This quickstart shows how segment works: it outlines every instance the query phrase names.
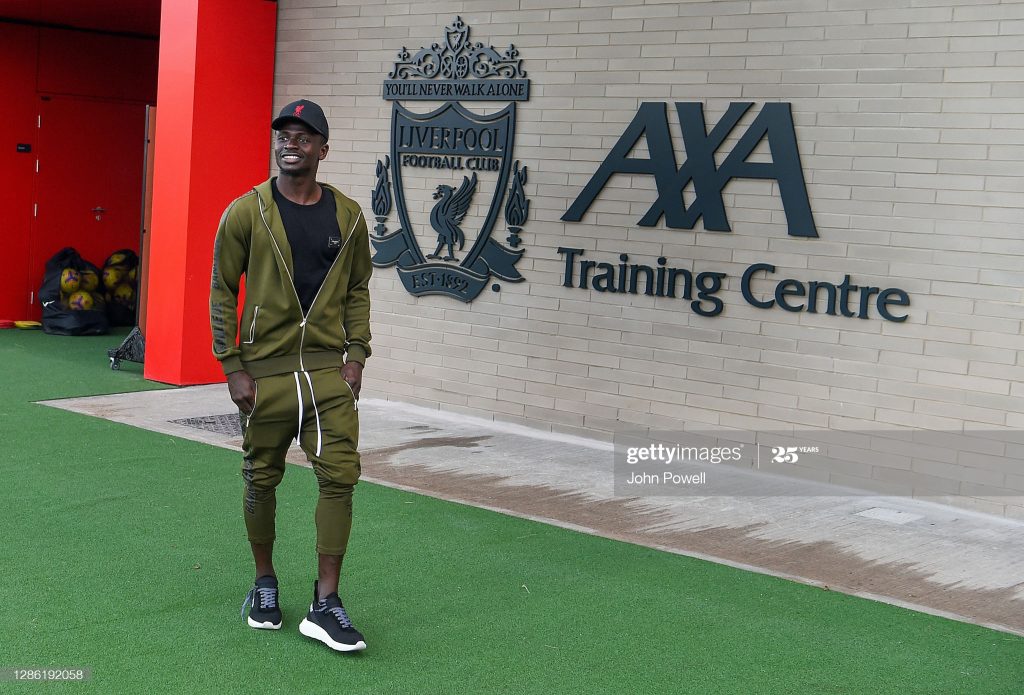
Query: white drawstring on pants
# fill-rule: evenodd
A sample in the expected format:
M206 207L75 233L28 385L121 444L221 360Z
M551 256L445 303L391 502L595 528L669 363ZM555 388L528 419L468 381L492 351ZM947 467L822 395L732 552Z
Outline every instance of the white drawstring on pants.
M320 457L322 446L322 434L318 410L312 385L311 378L308 372L303 372L309 387L311 396L311 400L314 408L317 430L317 438L316 455Z
M312 384L311 378L308 372L302 371L308 385L314 409L317 431L317 441L315 455L320 457L322 449L322 433L317 404L315 400L315 395ZM295 441L301 445L300 441L304 415L303 398L299 376L299 372L294 372L293 375L295 380L298 405L298 429Z
M295 442L301 444L300 440L303 420L303 399L300 384L298 377L298 372L294 372L293 375L296 387L298 408L298 427Z

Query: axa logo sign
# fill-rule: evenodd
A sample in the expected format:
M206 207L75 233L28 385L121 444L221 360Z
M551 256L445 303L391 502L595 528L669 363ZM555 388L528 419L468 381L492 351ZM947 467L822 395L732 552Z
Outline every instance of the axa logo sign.
M655 227L663 217L669 228L692 229L701 217L706 230L731 232L722 196L724 188L733 178L772 179L777 180L790 236L817 237L802 171L790 103L766 103L717 167L716 155L753 104L748 102L733 103L709 132L701 103L679 102L674 104L686 154L684 163L678 167L669 127L666 102L648 102L642 104L634 118L585 187L561 219L576 222L580 220L612 177L617 173L654 176L658 197L637 224ZM766 138L771 155L771 162L748 161L756 148ZM645 137L649 157L629 156L641 139ZM692 183L695 199L688 207L684 201L683 190Z
M791 237L818 238L806 189L790 103L765 103L743 130L739 122L755 106L749 102L732 103L721 118L709 129L701 103L677 102L674 107L687 157L679 166L669 126L668 105L663 102L645 102L561 219L578 223L615 174L648 175L654 178L657 195L637 224L650 227L664 221L669 228L693 229L701 219L705 230L731 232L722 192L731 180L739 178L776 180ZM619 253L617 258L589 259L585 248L558 247L557 253L564 258L563 287L603 293L643 294L653 297L686 300L694 313L707 317L719 316L726 306L719 293L727 287L728 273L675 265L663 255L654 262L632 262L628 253ZM910 305L910 297L903 289L854 284L848 273L839 280L772 279L777 267L770 263L753 263L743 271L738 284L743 299L752 307L865 319L874 314L888 321L903 322L909 317L897 310ZM766 142L771 161L750 161L762 142ZM632 156L642 138L646 143L647 156ZM693 190L693 200L687 205L684 191ZM725 151L726 141L735 142Z
M514 45L499 53L492 47L468 41L470 29L459 17L444 30L443 40L412 54L404 47L384 84L384 98L392 102L390 155L377 162L372 208L376 219L373 264L382 267L395 265L404 287L413 295L445 294L469 303L495 277L512 283L524 280L516 267L523 254L520 235L530 209L524 190L528 170L513 158L517 103L529 99L529 84ZM504 244L494 237L502 212L508 233ZM420 101L443 102L441 107L425 111L406 104ZM393 205L397 212L400 228L390 232L387 223ZM491 112L485 114L474 110L465 103L488 102Z

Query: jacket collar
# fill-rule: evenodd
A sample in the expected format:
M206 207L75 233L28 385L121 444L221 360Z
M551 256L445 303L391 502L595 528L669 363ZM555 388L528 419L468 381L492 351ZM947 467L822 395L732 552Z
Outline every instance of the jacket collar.
M275 176L254 187L260 202L260 207L264 214L278 243L288 245L287 236L273 194L273 181ZM348 219L345 212L347 209L344 196L337 188L325 182L317 181L325 191L332 193L335 198L338 221L343 242L347 240L351 233L352 221ZM291 268L291 255L289 250L285 255Z
M261 215L284 260L288 275L294 285L294 266L290 243L287 236L281 216L273 196L273 177L254 187L258 200ZM348 219L342 220L346 208L343 203L343 196L337 189L328 184L320 182L325 192L330 192L335 198L339 227L342 238L342 247L346 244L353 231L352 225Z

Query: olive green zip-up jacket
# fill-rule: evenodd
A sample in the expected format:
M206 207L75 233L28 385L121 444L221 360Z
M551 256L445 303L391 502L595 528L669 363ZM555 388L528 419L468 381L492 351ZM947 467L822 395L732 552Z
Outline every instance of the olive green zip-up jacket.
M231 203L223 214L216 236L210 298L213 351L226 374L245 369L254 378L289 372L342 366L346 360L363 363L370 354L369 297L368 282L372 272L367 225L358 205L336 189L323 183L324 191L335 196L342 247L305 317L294 286L291 248L268 180ZM237 308L241 275L245 275L245 300L239 328Z

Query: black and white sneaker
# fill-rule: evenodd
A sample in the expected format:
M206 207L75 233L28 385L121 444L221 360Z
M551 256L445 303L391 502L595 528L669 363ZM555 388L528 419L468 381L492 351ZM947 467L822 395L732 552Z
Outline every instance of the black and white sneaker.
M275 576L267 575L257 579L255 585L248 593L242 606L241 615L244 616L248 607L247 622L250 627L258 629L280 629L282 624L282 614L278 600L278 583Z
M315 581L313 601L308 614L299 627L301 634L324 643L332 649L343 652L358 651L365 649L366 645L363 635L355 629L337 593L333 593L324 599L318 600L317 584Z

